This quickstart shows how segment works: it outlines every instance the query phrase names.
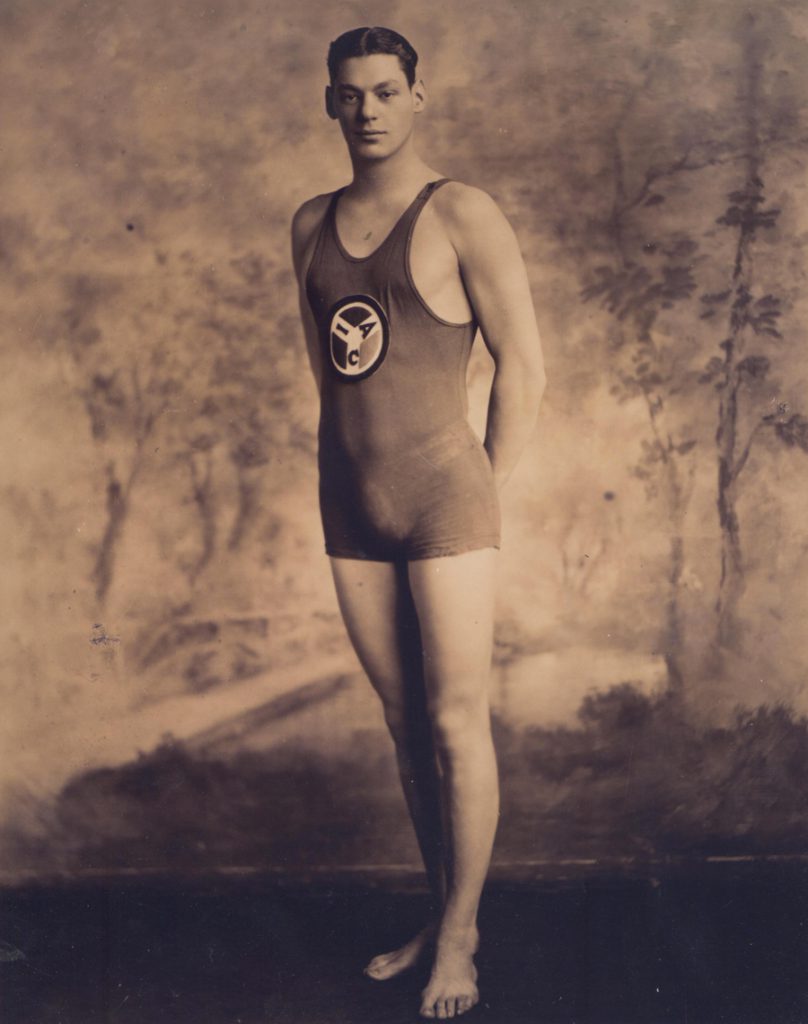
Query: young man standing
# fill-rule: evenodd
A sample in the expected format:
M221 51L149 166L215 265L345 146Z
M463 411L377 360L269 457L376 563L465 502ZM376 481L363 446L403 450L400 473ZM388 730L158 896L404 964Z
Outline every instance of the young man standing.
M499 540L498 491L511 472L534 426L544 382L541 350L525 268L513 232L490 196L477 189L445 178L425 164L414 149L413 124L425 105L424 83L416 76L417 53L402 36L385 28L361 28L345 33L330 45L325 108L342 129L354 170L349 186L306 202L293 218L293 253L309 357L320 392L319 462L321 515L338 599L350 639L381 701L396 751L401 779L435 901L434 918L403 948L374 958L365 972L384 981L413 965L424 952L433 955L432 974L422 997L422 1016L447 1019L469 1010L479 1000L473 957L478 945L476 918L498 819L498 785L487 694L492 651L495 561ZM483 447L466 421L465 370L477 326L496 364Z

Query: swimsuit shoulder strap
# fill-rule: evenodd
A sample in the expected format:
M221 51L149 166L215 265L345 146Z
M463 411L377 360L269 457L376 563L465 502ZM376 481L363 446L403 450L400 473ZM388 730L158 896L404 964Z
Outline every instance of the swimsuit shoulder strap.
M396 237L396 241L402 244L403 248L408 248L410 239L415 225L422 210L434 192L452 179L443 178L434 181L428 182L418 194L412 204L405 212L397 224L393 233Z
M319 227L317 238L305 277L305 285L307 293L309 292L311 275L314 267L321 262L324 250L328 241L335 242L335 213L337 200L344 190L344 186L332 193Z

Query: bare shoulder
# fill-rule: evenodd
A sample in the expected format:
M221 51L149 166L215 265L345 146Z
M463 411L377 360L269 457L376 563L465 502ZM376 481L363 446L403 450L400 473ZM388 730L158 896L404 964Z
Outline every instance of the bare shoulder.
M462 237L470 231L500 231L509 229L508 222L495 200L485 190L457 181L450 181L436 193L434 198L435 208L450 235L454 236L458 234Z
M293 253L296 265L300 265L306 252L310 249L322 223L332 194L328 193L316 196L303 203L297 210L292 219L291 228Z
M292 235L295 242L299 241L305 243L308 237L316 231L322 221L332 194L326 193L314 197L304 202L296 211L292 219Z

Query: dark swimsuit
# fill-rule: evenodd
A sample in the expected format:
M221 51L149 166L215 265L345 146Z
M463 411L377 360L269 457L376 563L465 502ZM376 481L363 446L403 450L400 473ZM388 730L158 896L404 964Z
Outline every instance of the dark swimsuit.
M352 257L341 245L335 226L336 203L343 189L332 195L306 278L306 293L320 333L324 366L319 434L320 505L327 553L336 557L390 561L439 557L485 547L499 547L499 507L491 466L485 449L467 422L466 370L477 323L451 324L431 311L415 287L410 270L409 251L416 219L432 193L449 179L426 184L379 247L367 257Z

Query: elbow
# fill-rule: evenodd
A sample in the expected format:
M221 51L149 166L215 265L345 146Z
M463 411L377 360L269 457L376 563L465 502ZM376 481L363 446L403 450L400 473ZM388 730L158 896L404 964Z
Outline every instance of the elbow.
M542 365L525 360L511 362L507 367L498 366L495 375L495 388L501 399L511 407L521 410L521 415L527 418L536 418L546 386L546 376Z
M542 359L524 362L520 372L523 391L527 404L534 406L537 412L545 391L547 382L546 374Z
M546 369L545 365L544 356L541 344L537 336L535 345L530 351L529 356L526 360L527 365L526 369L526 373L529 379L535 395L537 404L540 403L545 391L547 383Z
M539 365L533 372L531 382L536 398L537 404L540 403L546 389L547 381L546 373L543 365Z
M523 414L527 420L535 423L538 417L540 408L546 385L546 375L542 364L527 363L522 367L521 380L521 395Z
M546 376L543 369L532 377L530 383L530 401L529 401L531 412L530 414L534 422L537 420L546 387Z

